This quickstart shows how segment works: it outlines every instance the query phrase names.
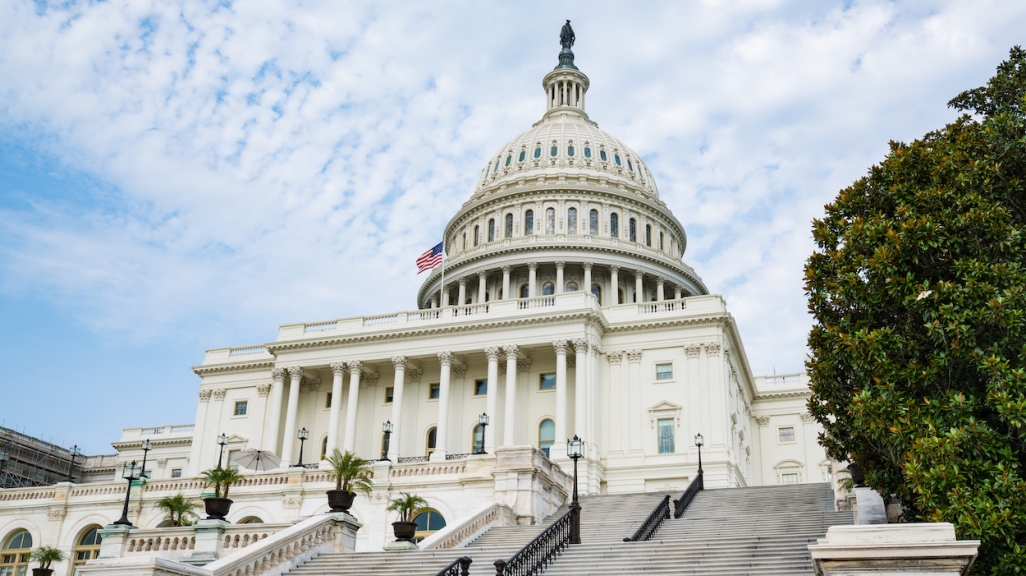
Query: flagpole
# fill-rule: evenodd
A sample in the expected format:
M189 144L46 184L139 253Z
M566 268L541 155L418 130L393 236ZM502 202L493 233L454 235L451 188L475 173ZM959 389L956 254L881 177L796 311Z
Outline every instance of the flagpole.
M445 256L444 243L443 239L442 259L441 266L442 266L441 277L441 282L440 297L439 302L440 308L445 306L447 302L446 301L444 289L445 282L444 281Z

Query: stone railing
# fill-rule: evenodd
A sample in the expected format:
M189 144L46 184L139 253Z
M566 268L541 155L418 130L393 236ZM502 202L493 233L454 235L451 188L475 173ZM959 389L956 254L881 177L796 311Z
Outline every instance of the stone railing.
M184 527L145 529L133 530L130 534L124 552L124 556L139 555L150 555L170 559L183 559L196 549L196 533L200 525ZM291 526L288 522L278 524L244 524L223 526L219 532L214 556L220 558L236 549L247 547Z
M512 526L517 525L517 515L510 507L500 503L491 503L480 511L467 517L459 523L451 524L420 542L420 549L448 549L457 548L469 541L493 526Z
M782 386L786 385L791 386L801 384L805 373L794 373L792 374L788 374L758 377L764 385L771 386Z
M389 474L392 479L409 477L428 476L448 474L460 474L466 472L466 461L444 461L442 462L410 463L414 465L399 465L392 467Z
M230 357L246 356L250 355L263 354L267 353L266 347L262 345L257 345L251 346L231 348L230 353Z
M681 299L679 300L668 300L638 304L638 314L646 314L664 312L671 312L685 309L687 300Z
M522 310L547 307L555 306L555 296L544 296L532 298L522 299L518 300L518 308Z

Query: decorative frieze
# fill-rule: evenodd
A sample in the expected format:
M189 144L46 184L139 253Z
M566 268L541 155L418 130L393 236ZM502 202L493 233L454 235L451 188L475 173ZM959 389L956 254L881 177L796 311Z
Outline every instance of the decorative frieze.
M47 511L47 517L52 520L62 519L66 517L67 513L67 508L52 508Z

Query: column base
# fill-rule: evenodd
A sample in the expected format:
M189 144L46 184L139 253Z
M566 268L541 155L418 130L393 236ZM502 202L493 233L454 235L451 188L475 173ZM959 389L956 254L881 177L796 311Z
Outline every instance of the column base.
M420 550L416 543L406 541L402 542L398 541L394 541L384 545L382 548L385 551L409 551Z

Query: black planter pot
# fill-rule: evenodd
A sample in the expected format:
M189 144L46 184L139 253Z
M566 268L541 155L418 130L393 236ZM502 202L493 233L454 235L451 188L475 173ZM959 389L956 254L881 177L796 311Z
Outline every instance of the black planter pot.
M356 494L351 492L347 492L342 490L328 490L327 495L328 501L331 512L347 512L353 505Z
M853 483L856 487L860 487L865 486L865 475L863 471L860 466L854 463L848 464L848 469Z
M415 522L393 522L392 524L395 537L397 541L412 541L416 533L417 525Z
M225 520L225 516L229 513L233 501L226 498L204 498L205 510L207 514L207 519L220 520Z
M53 569L47 568L33 568L32 571L33 576L52 576L53 573Z

